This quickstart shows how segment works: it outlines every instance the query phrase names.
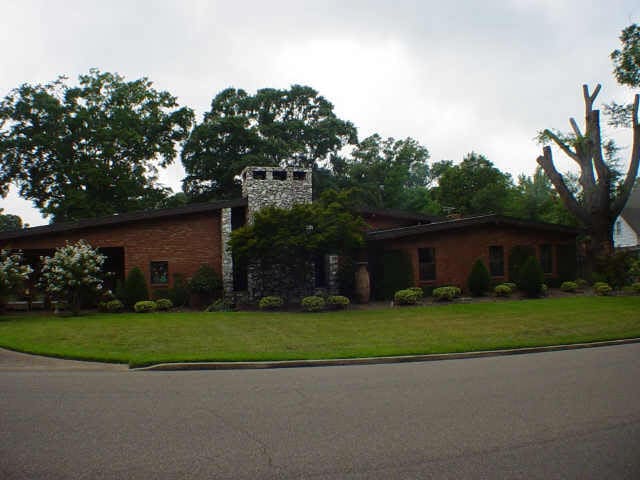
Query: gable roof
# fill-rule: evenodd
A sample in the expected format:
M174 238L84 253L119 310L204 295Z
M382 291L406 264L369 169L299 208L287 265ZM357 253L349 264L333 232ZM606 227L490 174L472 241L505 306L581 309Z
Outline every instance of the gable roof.
M146 210L130 212L101 217L68 222L63 222L4 232L0 232L0 241L21 238L60 233L87 228L123 224L152 219L159 219L213 211L219 210L223 208L230 208L247 205L247 199L238 199L204 203L198 203L177 207L153 210Z
M482 225L509 226L524 228L531 228L541 230L551 231L573 235L577 235L580 231L578 228L555 224L517 219L516 218L493 214L482 215L455 219L441 220L426 224L388 229L371 231L366 234L367 239L372 241L392 239L446 230L452 230Z
M621 215L624 219L631 227L636 233L640 233L640 188L636 186L632 191L625 207L621 213Z

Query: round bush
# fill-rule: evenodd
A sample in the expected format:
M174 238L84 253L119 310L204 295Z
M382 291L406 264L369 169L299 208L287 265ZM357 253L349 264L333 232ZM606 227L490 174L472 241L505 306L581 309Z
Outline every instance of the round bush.
M443 286L445 287L440 287L433 290L432 295L436 301L451 301L459 296L460 296L461 292L460 288L453 286Z
M106 311L113 313L119 313L123 311L124 311L124 305L120 300L116 299L106 302L105 307L106 307Z
M491 277L489 272L482 260L478 259L474 264L468 279L468 283L469 291L475 296L482 296L489 290L491 282Z
M259 308L263 310L275 310L280 308L285 304L282 298L278 296L265 296L260 299L259 304Z
M314 312L321 311L326 307L326 303L323 297L313 295L315 296L308 296L303 298L301 302L301 306L303 311L308 312Z
M233 311L234 307L231 301L224 299L218 299L209 305L205 310L207 312L218 312Z
M542 286L544 282L544 274L539 262L535 257L531 256L524 263L519 272L519 280L518 287L529 297L536 297L542 295Z
M503 297L508 297L511 295L512 291L511 287L509 285L505 284L499 284L494 288L494 292L496 296Z
M544 297L548 296L549 288L546 284L543 283L541 286L540 291L540 295Z
M516 291L518 287L517 287L516 283L510 282L506 282L502 284L507 286L512 290L510 291L514 292Z
M570 281L566 281L561 284L560 289L565 292L575 293L578 289L578 285L577 282Z
M173 304L171 300L167 298L161 298L157 300L156 301L157 309L161 311L167 311L173 308Z
M149 299L149 296L145 277L142 271L137 267L133 267L126 278L123 287L123 291L121 292L122 298L119 299L129 308L134 307L137 302L141 301L145 301Z
M596 295L605 296L609 296L612 291L612 289L610 285L605 282L596 282L593 286L594 291Z
M350 305L350 301L348 297L339 295L336 295L327 297L326 304L328 308L336 310L341 309L346 309Z
M583 288L587 286L588 286L588 282L585 279L581 278L577 278L575 281L575 282L578 286L578 288Z
M394 295L394 303L397 305L415 305L421 300L422 296L422 290L420 289L420 293L417 292L415 288L413 289L406 289L398 290Z
M157 305L155 301L144 300L146 301L141 301L137 302L134 306L134 311L137 313L146 313L153 312L157 309Z

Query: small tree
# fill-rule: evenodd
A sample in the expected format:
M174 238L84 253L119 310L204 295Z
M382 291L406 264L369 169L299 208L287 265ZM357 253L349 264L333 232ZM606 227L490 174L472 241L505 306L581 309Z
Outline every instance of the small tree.
M102 272L102 266L107 256L100 253L83 239L74 244L68 244L57 249L52 257L44 257L40 280L40 284L54 300L66 302L74 316L80 313L81 300L84 295L102 292L103 287Z
M468 287L473 296L482 296L489 290L491 282L490 274L484 263L480 258L474 264L468 279Z
M22 257L20 253L12 253L7 250L0 250L0 310L1 312L8 296L15 292L23 282L27 280L30 274L33 270L27 265L21 265Z
M133 267L126 278L123 287L123 298L120 298L128 308L132 308L137 302L142 301L149 300L149 294L144 274L139 267Z
M543 290L544 274L539 262L534 256L530 256L524 263L519 273L519 279L518 288L524 292L529 297L534 298L540 296Z
M197 307L203 306L199 304L209 305L213 300L215 296L220 294L222 289L222 281L220 275L212 267L207 264L202 264L198 269L189 282L189 289L191 293L196 294L198 298L195 302Z

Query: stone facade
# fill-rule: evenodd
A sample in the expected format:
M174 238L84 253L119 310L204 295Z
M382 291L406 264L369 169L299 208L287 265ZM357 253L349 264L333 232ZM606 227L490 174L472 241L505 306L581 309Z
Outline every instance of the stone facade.
M221 234L222 256L221 260L223 289L224 289L225 295L232 295L234 290L233 271L233 261L232 252L229 243L231 237L232 225L231 218L232 212L232 208L223 208L221 211L221 224L220 228Z

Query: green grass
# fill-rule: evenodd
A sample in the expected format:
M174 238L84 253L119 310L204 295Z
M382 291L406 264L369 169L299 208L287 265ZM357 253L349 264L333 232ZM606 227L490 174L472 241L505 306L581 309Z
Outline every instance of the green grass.
M15 350L58 357L126 363L135 366L174 361L242 361L367 357L486 350L640 337L640 297L584 297L445 305L440 307L411 307L312 314L251 312L206 313L95 314L72 318L62 318L39 315L23 316L7 315L0 317L0 346Z

